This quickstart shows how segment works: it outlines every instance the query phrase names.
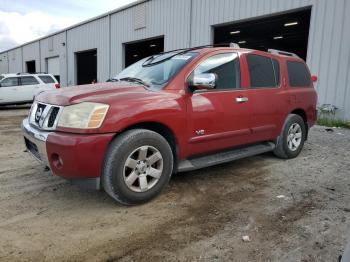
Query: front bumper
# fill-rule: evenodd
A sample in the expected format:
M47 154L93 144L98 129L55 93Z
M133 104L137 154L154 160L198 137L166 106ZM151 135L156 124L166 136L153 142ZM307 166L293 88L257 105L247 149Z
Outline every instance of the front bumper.
M33 127L29 124L28 119L24 119L22 124L22 128L26 147L29 152L39 161L44 165L49 167L53 175L60 176L71 181L72 183L77 184L81 187L89 189L99 189L102 169L104 157L109 145L115 134L111 133L107 134L95 134L91 135L66 133L60 132L46 132Z
M29 152L40 162L46 166L49 167L49 163L47 155L46 147L46 143L48 136L51 133L49 132L40 131L30 126L28 119L27 118L23 120L22 125L22 131L24 138L26 147Z

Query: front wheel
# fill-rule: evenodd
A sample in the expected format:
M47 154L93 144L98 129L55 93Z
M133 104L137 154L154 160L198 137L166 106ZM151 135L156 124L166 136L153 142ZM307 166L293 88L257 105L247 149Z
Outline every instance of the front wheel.
M298 115L294 114L290 114L287 118L283 127L282 132L278 139L276 147L274 151L275 155L281 158L288 159L297 157L301 151L303 147L305 141L306 135L306 126L304 120Z
M172 173L173 167L173 156L171 148L165 139L157 133L152 131L141 129L136 129L127 131L116 138L110 145L105 158L102 176L102 184L105 191L115 200L124 205L131 205L140 204L148 201L157 196L168 183Z

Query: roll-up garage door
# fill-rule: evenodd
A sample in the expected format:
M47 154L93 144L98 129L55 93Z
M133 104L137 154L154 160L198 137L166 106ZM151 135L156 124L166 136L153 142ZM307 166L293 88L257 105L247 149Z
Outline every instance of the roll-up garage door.
M54 75L58 82L60 82L60 72L59 61L59 57L54 57L52 58L48 58L47 61L47 72L50 74Z

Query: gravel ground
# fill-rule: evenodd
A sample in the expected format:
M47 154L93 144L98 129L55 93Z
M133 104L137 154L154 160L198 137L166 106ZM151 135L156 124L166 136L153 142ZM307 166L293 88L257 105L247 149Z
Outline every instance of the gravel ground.
M60 178L51 175L25 152L20 130L20 123L29 110L25 108L0 109L0 261L39 261L43 260L70 261L302 261L337 261L345 246L350 219L350 130L338 129L328 132L322 127L313 127L304 149L298 158L286 161L277 159L270 153L193 172L179 174L173 177L170 184L158 198L145 205L128 208L116 204L103 192L84 192ZM249 236L250 241L243 241L242 236Z

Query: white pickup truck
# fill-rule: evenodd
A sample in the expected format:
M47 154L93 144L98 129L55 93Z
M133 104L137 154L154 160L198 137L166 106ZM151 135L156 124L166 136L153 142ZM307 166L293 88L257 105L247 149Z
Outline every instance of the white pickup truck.
M60 88L60 86L58 82L53 75L49 74L41 73L29 74L31 73L19 73L15 74L4 74L0 75L0 105L20 104L31 103L36 95L40 92Z

